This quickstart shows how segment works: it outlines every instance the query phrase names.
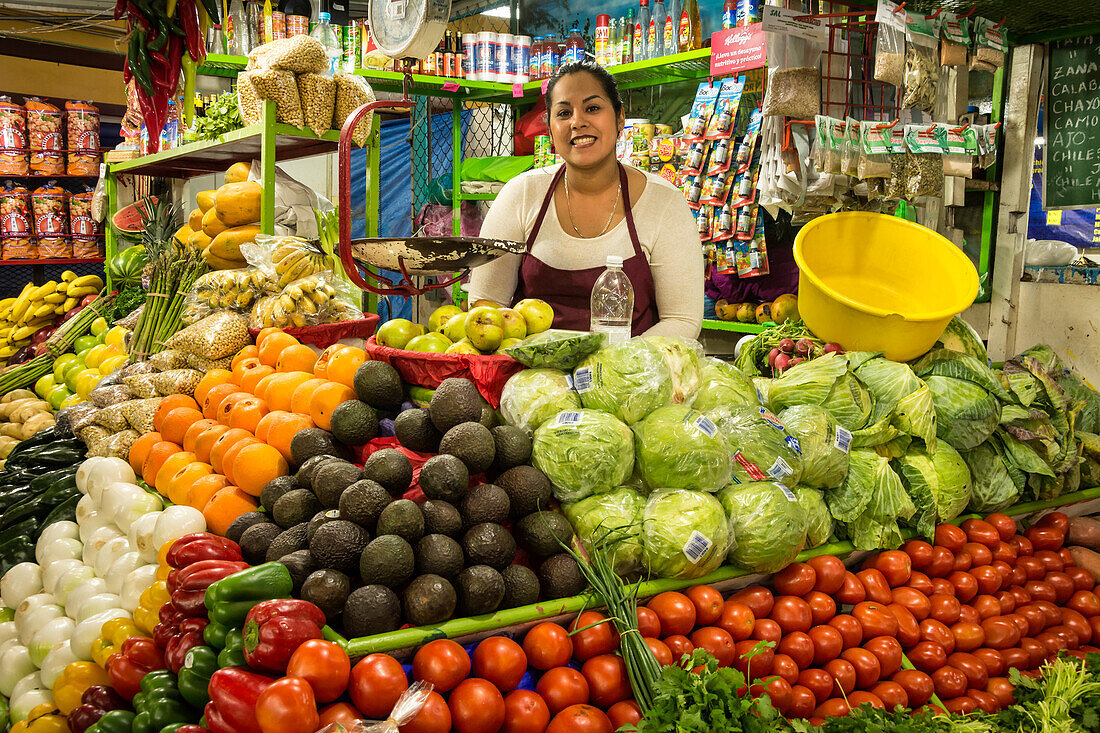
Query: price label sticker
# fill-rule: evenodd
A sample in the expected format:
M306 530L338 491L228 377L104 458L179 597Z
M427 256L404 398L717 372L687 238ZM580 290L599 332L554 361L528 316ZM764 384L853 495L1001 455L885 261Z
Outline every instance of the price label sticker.
M512 86L512 94L513 98L523 98L523 83L514 83Z
M457 92L459 89L459 85L452 81L443 83L442 90L448 92Z

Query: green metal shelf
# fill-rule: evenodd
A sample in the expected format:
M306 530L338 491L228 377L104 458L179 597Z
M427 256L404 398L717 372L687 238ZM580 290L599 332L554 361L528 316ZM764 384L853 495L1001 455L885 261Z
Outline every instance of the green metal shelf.
M486 192L488 193L462 193L460 192L453 197L457 200L482 201L486 200L490 201L495 199L499 193Z
M709 330L736 332L750 334L755 334L760 333L768 328L774 327L776 324L772 323L762 324L707 319L702 322L702 330Z

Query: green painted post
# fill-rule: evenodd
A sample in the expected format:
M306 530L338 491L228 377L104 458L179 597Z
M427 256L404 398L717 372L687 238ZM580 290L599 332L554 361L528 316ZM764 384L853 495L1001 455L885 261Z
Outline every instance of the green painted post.
M105 248L104 277L107 291L111 292L111 280L109 266L110 261L117 250L116 234L111 219L112 213L117 211L118 207L117 192L117 179L109 164L105 164L105 184L108 201L108 217L104 223L105 231Z
M261 215L261 231L265 234L274 235L274 198L276 155L276 106L274 100L264 100L262 115L261 150L261 167L263 186L263 197Z
M989 274L994 232L996 225L995 218L997 207L997 193L988 190L984 195L982 223L982 231L978 271L980 277ZM992 99L991 122L1001 122L1003 104L1003 95L1005 79L1004 68L999 68L995 73ZM990 177L996 178L999 166L995 163L989 170Z

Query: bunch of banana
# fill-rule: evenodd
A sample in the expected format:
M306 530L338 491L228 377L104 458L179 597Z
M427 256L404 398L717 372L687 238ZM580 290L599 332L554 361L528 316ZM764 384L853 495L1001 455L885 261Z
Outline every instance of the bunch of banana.
M272 257L278 288L284 288L297 280L322 272L331 270L331 266L326 255L314 252L307 248L303 241L291 238L282 238L276 242Z
M234 270L217 270L205 274L197 280L192 290L192 295L198 304L205 305L212 309L225 309L240 312L246 312L252 307L257 298L269 293L276 292L275 282L271 275L257 268Z
M76 307L85 296L99 293L103 286L102 278L97 275L77 276L73 271L65 271L60 281L51 280L42 285L28 283L17 298L0 299L0 359L7 359L21 348L30 344L35 333L41 329L52 325L56 317Z
M328 309L328 305L336 294L332 286L327 283L325 274L315 274L285 287L278 295L261 298L253 308L252 321L259 324L256 328L275 327L302 327L313 323L324 322Z

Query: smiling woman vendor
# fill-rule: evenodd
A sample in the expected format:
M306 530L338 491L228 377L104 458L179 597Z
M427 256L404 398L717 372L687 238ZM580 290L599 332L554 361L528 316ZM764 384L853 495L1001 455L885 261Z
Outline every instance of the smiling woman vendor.
M527 253L503 256L472 271L469 290L471 302L483 299L506 305L524 298L541 298L555 309L554 327L589 330L589 304L592 287L603 272L608 255L620 256L634 291L632 333L696 338L700 332L703 309L703 258L693 217L682 193L665 179L619 163L614 152L626 118L615 82L604 68L588 61L564 63L547 83L546 98L549 131L555 149L566 161L561 165L531 170L509 181L499 193L482 226L480 236L526 242Z

